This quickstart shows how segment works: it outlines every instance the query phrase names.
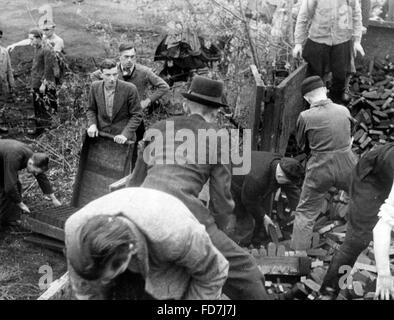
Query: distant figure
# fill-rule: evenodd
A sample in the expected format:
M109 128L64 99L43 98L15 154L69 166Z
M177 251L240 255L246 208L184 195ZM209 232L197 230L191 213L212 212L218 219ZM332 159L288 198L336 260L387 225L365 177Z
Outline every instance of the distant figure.
M217 300L221 298L222 288L227 276L229 263L213 244L207 232L184 204L175 197L160 191L144 188L126 188L106 195L90 203L71 216L65 223L65 232L66 254L71 285L76 298L82 300L99 299L168 300ZM126 293L119 292L118 284L126 289Z
M295 46L293 52L294 57L303 57L308 64L307 77L317 75L323 79L328 70L332 72L333 81L330 90L330 98L336 103L342 103L344 96L346 85L346 78L351 62L351 50L364 56L364 51L361 45L362 29L362 17L360 4L359 0L337 0L333 1L321 0L302 0L301 6L297 19L294 37L295 37Z
M40 132L45 128L49 128L51 124L51 113L57 111L56 74L58 70L57 65L56 56L53 50L43 39L43 32L39 29L31 29L29 32L29 37L30 43L34 48L34 52L31 76L31 85L33 92L33 102L35 117L35 127L29 128L28 133L31 134L35 134L38 128Z
M52 22L48 21L48 22L41 26L40 27L40 28L43 33L43 40L49 44L56 52L63 52L64 50L64 42L62 38L55 34L55 29L56 25ZM15 47L20 46L25 46L30 44L30 39L25 39L10 45L6 48L10 53Z
M8 95L13 93L15 85L14 80L10 57L5 47L2 46L2 42L3 32L4 31L0 30L0 102L5 100L10 96ZM1 118L0 121L1 124Z
M54 206L60 206L61 204L56 197L47 178L44 173L48 170L49 159L47 155L42 153L34 153L27 145L15 140L4 139L0 141L0 224L7 225L14 225L20 217L20 213L17 207L25 212L30 213L29 208L23 203L21 191L21 184L18 178L18 171L25 169L30 173L35 176L39 185L43 192L51 197Z
M101 76L103 80L93 82L90 92L88 110L87 109L88 127L87 133L91 137L97 137L99 130L115 135L114 141L119 144L123 144L128 140L136 141L136 129L140 126L142 119L142 113L139 96L136 86L130 83L124 81L118 80L118 68L116 62L110 59L105 59L100 67Z

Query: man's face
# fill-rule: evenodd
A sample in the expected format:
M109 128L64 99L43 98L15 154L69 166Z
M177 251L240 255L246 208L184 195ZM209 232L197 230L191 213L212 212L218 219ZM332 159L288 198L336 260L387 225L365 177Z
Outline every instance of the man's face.
M136 62L136 53L134 47L133 49L127 50L120 53L120 62L122 66L122 68L129 69L133 67Z
M36 175L40 174L44 172L45 171L35 166L33 160L31 159L29 159L27 165L27 171L31 174Z
M54 33L54 27L45 27L42 29L44 34L47 38L53 37L52 36Z
M41 43L42 39L34 36L33 34L29 34L29 37L28 35L30 42L30 43L33 47L37 47L42 44Z
M276 179L278 183L278 184L282 185L286 184L290 184L291 182L291 181L285 174L279 164L277 165L276 174Z
M132 256L132 251L130 250L128 254L125 256L118 257L118 256L113 258L109 261L101 278L100 279L101 285L105 285L112 281L115 277L125 272L131 260Z
M113 89L115 87L117 79L118 79L118 71L117 67L115 67L111 69L103 69L102 73L102 77L104 82L105 87L109 89Z

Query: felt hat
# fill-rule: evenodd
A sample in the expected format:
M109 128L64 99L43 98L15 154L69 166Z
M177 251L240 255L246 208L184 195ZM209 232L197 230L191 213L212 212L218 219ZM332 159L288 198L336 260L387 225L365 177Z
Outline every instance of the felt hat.
M298 160L291 158L285 157L281 159L279 164L281 168L285 174L287 178L291 180L292 182L293 183L297 184L299 182L304 178L305 172L304 168Z
M222 99L223 97L224 85L223 81L212 80L201 76L194 76L189 91L182 94L186 99L214 108L226 107Z
M312 76L303 80L301 87L302 95L303 96L304 96L308 93L318 88L325 87L323 80L318 76Z

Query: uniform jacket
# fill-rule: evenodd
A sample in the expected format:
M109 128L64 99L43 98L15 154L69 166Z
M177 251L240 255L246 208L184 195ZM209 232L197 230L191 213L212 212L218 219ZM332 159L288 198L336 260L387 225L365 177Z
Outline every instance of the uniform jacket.
M44 79L50 82L55 83L55 73L57 66L56 54L53 48L43 42L42 46L34 49L34 54L31 75L31 85L33 89L38 89L41 85Z
M227 277L228 269L228 262L212 243L205 229L195 218L182 202L170 195L156 190L141 188L128 188L113 192L90 203L70 217L65 223L65 240L67 249L76 244L82 228L88 219L101 214L110 215L116 215L120 213L134 224L133 230L137 235L137 257L132 259L129 267L129 271L141 273L145 280L145 291L156 299L219 299L221 295L221 289ZM81 280L73 270L71 264L68 263L70 279L76 293L87 295L94 290L94 282Z
M370 151L360 159L352 174L352 180L350 192L349 221L354 229L362 233L371 233L378 220L378 215L380 207L388 197L393 184L394 176L394 143L390 143L383 146L378 147Z
M104 93L104 81L99 81L93 82L90 92L88 110L87 109L88 126L96 124L99 130L115 135L121 134L131 140L134 136L135 132L142 120L142 111L138 94L136 87L133 84L118 80L116 86L113 104L113 115L111 119L106 112L105 96Z
M340 44L348 41L352 39L356 41L361 41L362 33L362 15L359 0L302 0L300 10L297 19L295 31L295 44L303 44L308 37L313 41L331 46Z
M20 203L22 201L20 193L17 186L18 178L18 171L26 168L28 160L30 159L34 152L26 145L16 140L2 139L0 142L0 192L4 192L11 199L16 203ZM45 194L49 194L53 193L50 183L45 174L39 174L35 176L41 189Z
M250 173L244 176L232 176L232 191L235 199L240 199L242 203L241 203L249 213L256 212L260 212L262 217L265 214L263 206L264 202L279 188L282 189L288 198L291 209L296 210L300 195L300 190L297 186L289 184L287 185L279 185L275 176L276 168L282 157L280 154L270 153L271 152L252 151L251 158L251 169Z
M227 143L225 135L223 142L219 142L217 148L210 146L208 139L199 139L206 142L205 149L200 149L197 142L198 130L205 130L212 129L213 133L218 132L222 136L217 125L207 122L200 115L194 114L189 116L174 117L157 123L148 130L144 139L150 142L149 131L156 136L154 141L159 141L163 136L163 148L150 153L148 148L154 148L153 142L145 149L146 161L138 161L141 167L145 166L145 175L141 174L138 181L143 181L142 186L163 191L173 195L182 201L196 217L200 222L208 227L216 221L220 227L225 226L228 217L234 209L234 203L231 193L231 163L222 160L221 143ZM189 151L194 150L186 155L183 151L178 153L178 161L170 162L175 150L181 151L180 147L183 141L175 141L174 136L169 129L173 125L175 133L183 129L188 129L190 134L195 140L195 144L189 143ZM198 197L198 195L209 178L210 202L210 208L206 207ZM217 153L217 161L209 161L208 157ZM206 157L204 160L206 164L198 159L205 152ZM134 171L143 172L143 168L137 170L138 166ZM223 159L227 155L223 154ZM138 182L133 181L138 186Z
M119 79L133 84L137 87L139 95L141 100L148 98L153 102L160 98L169 91L169 87L167 83L161 78L155 74L152 70L147 67L143 66L139 64L135 64L135 66L130 76L124 77L121 67L119 62L118 67ZM102 80L101 70L97 70L91 74L91 79L94 81ZM156 90L150 95L148 95L148 90L151 85Z
M14 81L13 72L11 64L11 60L9 55L7 51L4 47L0 46L0 95L3 93L8 93L10 89L14 87Z

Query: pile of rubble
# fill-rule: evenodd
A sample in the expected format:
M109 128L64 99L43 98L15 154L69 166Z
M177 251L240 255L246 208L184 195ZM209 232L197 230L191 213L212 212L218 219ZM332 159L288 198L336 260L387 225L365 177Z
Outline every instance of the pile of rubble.
M354 98L349 107L358 123L356 127L356 132L354 136L354 144L353 149L357 154L362 155L376 145L381 145L394 141L394 64L388 55L385 60L371 59L368 65L359 67L357 72L351 82L351 89Z
M319 294L319 290L333 255L344 240L346 231L346 210L349 200L345 193L337 191L333 189L328 195L314 228L311 247L307 252L307 256L297 256L290 248L289 236L285 238L278 227L276 238L280 241L271 242L266 246L258 248L248 247L249 251L256 260L261 271L266 277L266 288L269 293L283 293L292 287L296 292L296 300L315 300ZM377 276L373 248L371 244L359 257L353 269L344 267L343 275L340 279L342 291L337 298L341 300L373 299Z

